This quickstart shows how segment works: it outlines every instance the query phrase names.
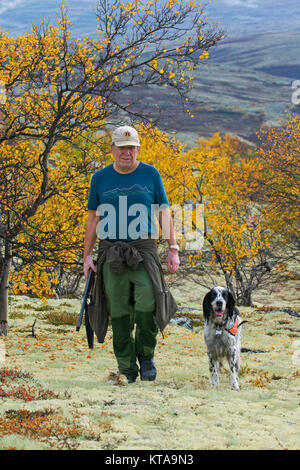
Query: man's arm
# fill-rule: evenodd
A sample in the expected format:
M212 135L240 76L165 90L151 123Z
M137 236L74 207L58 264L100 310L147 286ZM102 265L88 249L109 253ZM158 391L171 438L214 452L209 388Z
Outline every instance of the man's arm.
M169 246L176 245L176 238L173 221L169 207L162 209L160 209L159 214L159 223L161 227L164 238L167 240ZM171 273L175 273L178 269L180 263L178 251L176 248L169 248L168 259L168 271Z
M86 224L84 244L84 252L83 256L84 264L84 272L85 278L87 278L89 269L90 267L96 273L96 268L91 257L91 254L97 238L96 228L100 218L95 212L97 211L89 210Z

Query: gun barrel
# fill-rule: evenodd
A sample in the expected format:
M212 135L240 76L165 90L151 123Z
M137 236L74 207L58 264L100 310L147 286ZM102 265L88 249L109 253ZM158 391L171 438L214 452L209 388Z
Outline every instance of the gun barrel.
M83 315L85 310L85 306L87 301L87 298L89 290L93 272L93 271L90 267L89 271L85 287L83 299L81 306L81 309L78 318L76 326L76 331L79 331L81 326Z

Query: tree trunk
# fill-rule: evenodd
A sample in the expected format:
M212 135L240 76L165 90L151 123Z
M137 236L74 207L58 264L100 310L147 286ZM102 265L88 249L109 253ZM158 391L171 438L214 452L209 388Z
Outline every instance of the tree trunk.
M225 275L227 289L230 291L233 296L235 301L237 301L236 295L233 284L232 280L232 276L226 271L224 271Z
M0 335L4 334L6 337L8 330L8 298L9 280L9 276L11 265L12 260L11 247L10 243L6 241L3 255L0 250Z
M243 279L243 277L239 269L236 267L235 269L236 279L238 287L239 294L237 300L238 305L247 306L253 307L252 294L253 289L254 291L254 286L252 282Z
M252 293L251 289L245 289L240 295L238 299L238 304L244 306L248 306L253 307L252 294Z

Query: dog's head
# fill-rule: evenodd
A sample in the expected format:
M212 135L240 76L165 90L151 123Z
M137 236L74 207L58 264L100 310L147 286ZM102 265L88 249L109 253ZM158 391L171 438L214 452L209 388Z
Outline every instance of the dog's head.
M220 324L227 320L228 318L232 318L234 314L235 301L231 293L226 289L222 287L218 286L210 290L205 296L203 302L203 310L204 318L208 321L210 318L215 324Z

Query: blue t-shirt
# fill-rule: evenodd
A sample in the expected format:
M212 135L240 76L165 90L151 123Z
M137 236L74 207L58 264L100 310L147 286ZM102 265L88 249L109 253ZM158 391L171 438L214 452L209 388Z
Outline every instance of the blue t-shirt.
M100 222L97 228L97 235L101 240L106 239L113 241L119 240L128 241L144 238L148 238L149 234L156 239L157 231L157 227L155 221L155 213L158 208L163 208L169 205L168 200L160 174L156 168L140 161L138 166L132 173L122 174L115 170L112 164L96 172L93 176L91 182L88 204L88 210L95 210L100 217Z

